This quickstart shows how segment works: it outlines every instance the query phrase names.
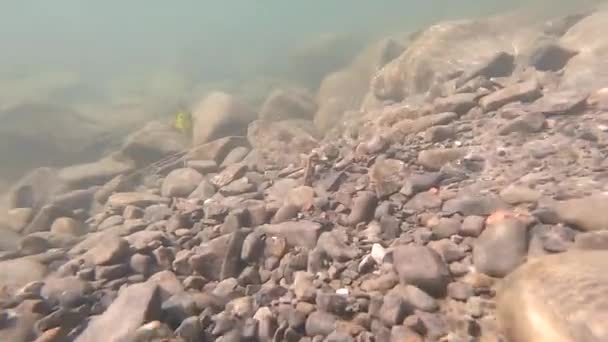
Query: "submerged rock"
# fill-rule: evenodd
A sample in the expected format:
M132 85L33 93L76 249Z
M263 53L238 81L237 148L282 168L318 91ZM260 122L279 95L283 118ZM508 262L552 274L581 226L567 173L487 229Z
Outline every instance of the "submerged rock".
M220 92L214 92L206 96L201 102L197 104L193 111L193 144L196 146L225 136L236 135L244 135L247 125L256 118L256 114L232 95Z

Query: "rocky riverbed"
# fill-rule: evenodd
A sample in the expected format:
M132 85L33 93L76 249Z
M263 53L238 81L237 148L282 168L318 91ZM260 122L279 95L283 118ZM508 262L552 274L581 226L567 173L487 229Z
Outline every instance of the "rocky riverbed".
M386 38L368 47L346 67L326 76L317 93L290 86L273 91L259 109L252 108L229 93L212 92L193 107L193 143L168 125L154 121L129 135L120 148L95 162L62 168L39 168L24 176L5 196L0 228L0 341L428 341L605 341L608 337L605 327L608 255L608 76L608 40L596 33L608 29L608 10L599 9L539 23L510 16L439 23L415 35ZM528 324L532 317L542 323L533 329Z

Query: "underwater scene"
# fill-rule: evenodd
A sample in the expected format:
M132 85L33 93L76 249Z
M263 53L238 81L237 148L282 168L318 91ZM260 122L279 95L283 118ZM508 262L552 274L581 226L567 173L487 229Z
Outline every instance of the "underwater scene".
M300 341L587 342L608 340L608 1L596 0L448 0L221 1L4 1L0 8L0 341L76 342L219 341Z

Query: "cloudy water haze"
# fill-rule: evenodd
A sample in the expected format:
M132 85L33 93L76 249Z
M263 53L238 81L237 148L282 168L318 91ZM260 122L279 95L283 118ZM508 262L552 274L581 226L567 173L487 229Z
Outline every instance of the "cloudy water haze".
M608 341L608 171L608 0L222 0L52 0L0 0L0 341L22 342L283 341L448 341L561 342Z

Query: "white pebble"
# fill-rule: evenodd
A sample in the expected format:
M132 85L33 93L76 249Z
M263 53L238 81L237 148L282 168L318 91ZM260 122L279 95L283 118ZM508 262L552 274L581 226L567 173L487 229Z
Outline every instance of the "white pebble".
M349 294L349 290L346 288L341 288L336 290L336 294L340 295L341 296L348 296Z
M382 265L384 258L387 254L386 249L376 242L375 244L373 244L371 252L371 256L378 265Z

